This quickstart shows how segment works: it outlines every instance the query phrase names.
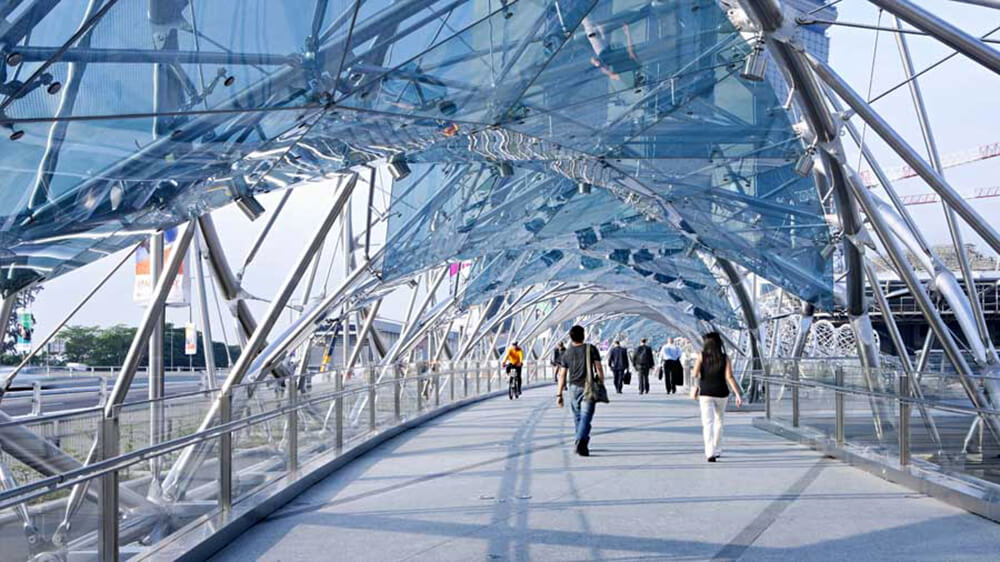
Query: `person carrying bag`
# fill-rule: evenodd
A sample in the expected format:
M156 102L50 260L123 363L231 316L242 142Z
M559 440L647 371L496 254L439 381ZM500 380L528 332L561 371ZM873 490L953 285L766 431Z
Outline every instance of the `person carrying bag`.
M557 403L560 408L564 406L563 391L568 389L570 393L570 403L574 418L575 428L575 452L580 456L589 456L589 445L592 419L598 402L609 403L607 391L605 386L600 354L595 346L584 343L585 333L581 326L576 325L571 328L569 333L572 344L559 359L561 363L557 371L558 382Z
M595 403L610 403L609 396L602 375L598 375L592 368L592 354L597 353L599 359L599 353L591 344L584 344L587 348L594 348L586 353L586 376L584 398Z
M648 394L649 390L649 380L650 370L655 366L653 350L647 344L647 338L641 338L640 345L636 349L633 363L638 372L639 382L639 394Z
M613 381L616 393L620 394L625 383L625 378L629 365L629 360L627 350L619 344L621 342L616 340L609 353L608 363L613 373Z

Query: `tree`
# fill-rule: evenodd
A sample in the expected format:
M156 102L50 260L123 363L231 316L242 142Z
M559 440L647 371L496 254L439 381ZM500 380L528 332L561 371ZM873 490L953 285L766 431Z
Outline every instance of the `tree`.
M71 326L63 329L59 335L65 340L65 361L82 363L92 366L119 366L123 363L136 332L137 328L121 325L103 328L95 326ZM183 327L176 327L168 323L164 335L164 364L168 366L185 367L189 365L200 368L205 365L201 347L201 336L199 331L198 338L199 352L190 358L184 354L184 344L185 336ZM217 367L228 367L225 344L220 342L213 342L213 350ZM231 346L231 353L235 359L239 353L239 347ZM146 347L140 361L146 361Z
M65 344L64 351L64 356L67 362L88 363L91 352L95 347L100 328L93 326L70 326L64 328L60 333L60 337L64 340Z
M100 330L90 361L85 361L88 365L97 366L120 366L124 361L138 328L116 325Z

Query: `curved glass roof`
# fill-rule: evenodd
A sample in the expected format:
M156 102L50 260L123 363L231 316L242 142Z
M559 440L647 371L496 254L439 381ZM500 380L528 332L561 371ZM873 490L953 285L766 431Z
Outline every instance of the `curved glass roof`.
M0 120L8 134L0 151L0 287L5 293L93 261L155 230L225 205L241 195L271 191L389 157L408 160L413 174L394 184L383 273L388 277L406 275L445 261L478 260L465 300L469 304L529 283L580 282L645 298L662 308L695 319L732 326L738 320L704 256L728 258L821 308L833 305L829 232L813 181L791 172L803 148L770 85L738 78L748 47L713 0L526 0L492 3L467 0L345 1L244 0L238 3L173 0L122 0L106 3L51 0L3 7Z

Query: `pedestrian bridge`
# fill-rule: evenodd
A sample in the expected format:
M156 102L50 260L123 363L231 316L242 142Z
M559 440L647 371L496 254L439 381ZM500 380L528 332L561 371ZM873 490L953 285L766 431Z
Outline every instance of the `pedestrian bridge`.
M668 397L661 391L640 398L632 388L597 410L590 458L572 454L572 414L555 406L552 386L529 390L515 403L503 397L489 399L444 415L383 443L318 483L222 547L213 559L227 561L336 559L347 560L620 560L657 559L781 560L994 559L1000 544L1000 526L753 427L751 421L760 412L728 412L724 456L717 465L704 462L697 405L683 394Z
M656 383L652 394L640 396L633 384L597 408L589 458L573 454L572 411L555 405L552 367L540 362L525 363L525 395L511 401L501 369L480 363L413 364L389 371L325 372L295 375L284 385L261 381L232 387L227 400L212 390L128 403L108 419L100 407L14 419L0 424L3 453L62 470L59 476L29 479L25 463L2 472L0 535L5 560L205 560L308 560L705 559L994 559L1000 545L995 458L971 441L966 451L955 451L974 413L947 396L958 394L956 377L923 375L920 386L935 398L914 399L903 376L898 396L864 390L862 376L845 367L802 361L789 371L779 364L746 375L764 385L760 404L727 413L723 458L711 464L703 457L699 409L684 390L670 396ZM114 444L118 455L81 465L64 451L84 456L96 425L99 445ZM147 443L148 418L155 409L172 420L160 443ZM881 434L875 434L870 401L884 414ZM211 425L196 427L196 422L213 410Z
M1000 51L959 24L996 19L986 2L952 22L960 7L927 9L909 0L870 0L880 11L873 22L838 21L838 0L313 0L213 2L178 0L11 0L0 3L0 327L16 327L17 364L0 373L0 558L4 560L235 559L950 558L996 557L1000 514L1000 367L994 327L981 306L998 296L995 272L978 275L1000 250L995 215L951 186L930 123L961 121L928 114L920 90L947 59L958 55L976 70L1000 75ZM745 396L760 411L731 414L726 455L717 464L703 462L695 405L681 396L618 396L597 414L592 458L570 455L569 412L554 408L548 356L574 324L600 345L682 337L690 361L706 332L721 332ZM58 382L30 373L61 332L132 258L145 311L108 377ZM901 70L855 50L831 57L828 26L883 32L882 10L895 17ZM188 304L184 349L200 353L204 379L168 377L164 369L167 310L179 300ZM500 357L514 341L525 349L529 392L508 402ZM896 187L914 173L942 204L939 216L910 211ZM42 286L54 299L75 297L37 339L31 303ZM945 76L938 102L973 110L950 101L958 82L988 93L983 75ZM883 98L907 85L915 111L884 111ZM933 46L911 61L903 21ZM91 279L62 277L100 260L113 268ZM117 290L100 323L111 322L127 292ZM171 296L192 280L199 299ZM989 132L993 107L985 103L978 125ZM980 260L968 255L965 235L985 251ZM383 334L382 319L399 320L398 330ZM868 74L896 85L849 80Z

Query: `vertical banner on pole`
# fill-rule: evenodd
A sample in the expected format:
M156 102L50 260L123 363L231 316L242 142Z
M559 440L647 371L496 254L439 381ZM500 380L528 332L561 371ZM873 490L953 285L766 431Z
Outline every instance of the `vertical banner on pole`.
M151 272L151 258L147 239L136 252L135 275L133 289L133 301L139 303L147 303L152 296L154 283ZM169 306L185 306L189 303L190 291L190 277L186 270L186 263L182 263L168 295L166 303ZM164 253L164 262L168 259L173 249L173 245L177 237L178 226L164 231L165 244Z
M185 327L185 355L196 355L198 351L197 347L197 329L195 324L188 322Z
M23 308L17 309L17 333L15 347L16 353L26 353L30 352L33 332L34 330L35 318L33 314L29 309Z

